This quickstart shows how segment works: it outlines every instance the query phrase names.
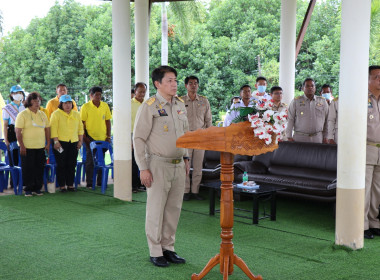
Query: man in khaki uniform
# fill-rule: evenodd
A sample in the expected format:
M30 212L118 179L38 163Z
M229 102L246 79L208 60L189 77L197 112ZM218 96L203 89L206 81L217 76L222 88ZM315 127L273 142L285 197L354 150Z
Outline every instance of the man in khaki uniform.
M187 116L189 124L189 130L194 131L198 129L212 127L212 116L209 102L206 97L197 94L199 86L199 79L195 76L190 76L185 78L185 86L187 90L187 95L182 97L185 102L185 106L187 111ZM192 192L192 197L198 200L204 200L199 194L199 187L202 177L202 167L205 150L188 149L189 156L193 167L192 176L192 180L190 180L190 176L186 176L185 192L183 200L187 201L190 200Z
M331 103L329 107L328 120L328 132L327 137L329 145L330 144L337 144L338 140L338 107L339 109L338 97L336 97Z
M380 236L380 224L378 216L379 215L380 193L380 65L378 66L369 66L368 95L368 102L367 135L366 158L365 201L365 213L364 236L365 238L372 239L375 235Z
M328 105L324 97L316 96L315 95L316 88L314 79L308 78L303 83L303 87L304 95L297 97L291 101L288 111L288 122L286 130L286 136L289 141L322 143L327 143L327 127Z
M175 234L181 210L185 185L185 178L189 171L189 163L187 149L176 147L176 140L188 130L188 123L184 101L176 96L177 90L177 73L174 68L167 66L161 66L152 72L152 81L158 93L146 101L140 106L136 117L133 136L136 161L140 170L140 179L142 184L147 187L146 221L145 228L150 254L150 260L154 265L162 267L168 266L169 262L176 263L185 263L185 259L178 256L174 251Z
M281 87L279 86L273 86L270 90L270 94L273 104L272 110L276 112L281 112L285 111L286 112L288 111L287 104L284 103L280 101L282 101L283 91ZM286 136L285 131L286 130L282 131L282 141L286 141Z

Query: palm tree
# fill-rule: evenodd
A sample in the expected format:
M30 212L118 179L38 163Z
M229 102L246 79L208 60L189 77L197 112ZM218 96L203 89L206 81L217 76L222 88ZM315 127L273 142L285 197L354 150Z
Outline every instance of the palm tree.
M181 35L181 39L184 43L188 43L190 41L192 33L191 24L194 21L202 21L204 17L203 13L202 15L203 8L201 7L202 3L195 1L176 2L172 2L168 5L168 9L179 22L178 27L179 34ZM168 65L168 32L169 30L168 25L166 4L164 1L162 4L162 14L161 12L162 20L162 34L161 57L161 61L162 65Z

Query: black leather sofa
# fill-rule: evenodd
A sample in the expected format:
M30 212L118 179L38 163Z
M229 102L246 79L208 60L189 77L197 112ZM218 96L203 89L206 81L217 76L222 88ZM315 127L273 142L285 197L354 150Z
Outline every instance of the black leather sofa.
M241 182L244 171L247 171L250 180L254 181L258 184L267 184L275 186L285 187L287 189L277 192L280 194L317 200L329 202L335 202L336 197L337 159L337 145L332 145L311 143L295 142L281 142L278 149L273 152L253 157L251 161L242 161L234 163L235 182Z

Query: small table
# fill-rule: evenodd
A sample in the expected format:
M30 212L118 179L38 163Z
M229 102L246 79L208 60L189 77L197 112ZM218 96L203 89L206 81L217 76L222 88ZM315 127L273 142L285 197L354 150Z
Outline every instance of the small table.
M255 190L255 192L244 192L241 188L237 188L234 183L233 192L235 194L242 194L253 198L252 220L252 224L258 224L260 218L261 219L269 218L273 221L277 220L276 219L276 191L286 189L281 187L276 187L265 184L260 184L260 188ZM219 212L221 210L215 208L215 202L216 190L220 189L221 184L220 180L215 182L203 183L202 186L209 188L209 215L215 215L215 212ZM265 215L259 218L259 200L264 197L269 197L271 204L271 208L270 215ZM241 215L237 215L233 214L239 217L251 219L251 217ZM237 208L233 209L245 211L251 212L244 209Z

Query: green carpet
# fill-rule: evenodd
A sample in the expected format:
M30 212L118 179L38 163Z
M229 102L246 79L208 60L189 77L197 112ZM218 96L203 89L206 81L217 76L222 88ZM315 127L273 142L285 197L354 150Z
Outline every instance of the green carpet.
M218 253L220 240L219 214L213 217L208 215L208 200L184 202L177 234L176 251L188 261L186 265L172 265L167 268L155 268L149 261L149 254L144 230L146 193L133 194L134 202L125 202L112 198L112 184L105 195L101 195L98 189L96 192L81 189L76 193L66 193L46 194L42 197L4 196L0 197L0 279L151 279L190 279L193 272L199 273L211 257ZM365 249L353 251L334 245L334 220L331 206L321 203L283 198L278 198L277 221L261 220L259 225L251 225L251 220L236 218L234 226L234 239L235 253L244 260L255 275L260 274L267 279L380 279L379 255L380 249L380 237L365 242ZM222 279L218 264L204 279ZM237 266L229 279L248 279ZM234 202L237 207L251 209L252 201ZM264 207L269 211L269 202ZM202 193L204 197L208 195L207 191Z

